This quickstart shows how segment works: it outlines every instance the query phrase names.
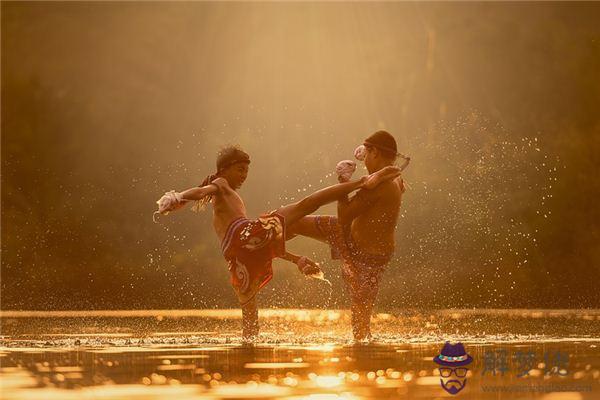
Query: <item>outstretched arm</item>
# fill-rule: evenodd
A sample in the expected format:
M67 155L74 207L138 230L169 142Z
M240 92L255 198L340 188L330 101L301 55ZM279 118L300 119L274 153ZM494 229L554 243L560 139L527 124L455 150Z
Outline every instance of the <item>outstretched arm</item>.
M219 188L214 184L210 184L205 186L200 187L196 187L188 189L180 193L182 201L199 200L208 195L214 194L218 192Z
M159 208L158 213L167 214L170 212L178 210L185 206L189 201L200 200L205 197L217 193L220 187L216 184L211 184L206 186L190 188L182 192L169 191L157 201Z
M206 196L211 195L215 193L219 190L217 186L212 184L201 187L197 187L191 188L179 193L175 193L177 201L172 207L171 211L175 211L181 209L191 201L200 200Z

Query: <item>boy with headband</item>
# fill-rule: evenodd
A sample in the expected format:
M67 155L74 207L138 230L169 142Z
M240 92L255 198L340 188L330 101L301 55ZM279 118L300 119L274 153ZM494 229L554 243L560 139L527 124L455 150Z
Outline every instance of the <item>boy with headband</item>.
M328 203L359 189L371 190L383 182L396 178L400 173L399 168L391 166L358 180L341 183L318 191L299 201L253 220L247 218L244 202L236 191L241 187L247 176L250 160L249 155L237 147L230 146L223 149L217 157L217 173L206 178L200 187L192 188L179 193L172 191L167 193L158 201L159 213L164 214L181 208L190 201L196 201L199 209L211 201L213 205L213 224L215 231L221 242L221 249L226 260L228 261L232 284L242 307L243 322L243 336L246 340L254 338L258 333L258 312L256 304L256 293L272 279L272 258L279 257L297 263L305 273L311 274L319 271L318 266L305 258L294 255L285 251L286 227Z

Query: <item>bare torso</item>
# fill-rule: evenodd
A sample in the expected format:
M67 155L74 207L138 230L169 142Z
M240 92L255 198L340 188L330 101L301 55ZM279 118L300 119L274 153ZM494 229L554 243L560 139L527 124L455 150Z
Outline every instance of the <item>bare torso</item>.
M212 182L212 183L219 187L219 191L213 196L213 225L216 233L220 240L222 241L231 222L241 217L246 217L246 210L243 201L237 192L231 188L224 178L218 178Z
M373 190L380 190L381 196L377 202L365 212L354 219L351 226L352 237L358 247L367 253L376 254L388 254L393 252L395 244L394 234L401 204L401 199L404 188L401 178L380 184L382 185Z

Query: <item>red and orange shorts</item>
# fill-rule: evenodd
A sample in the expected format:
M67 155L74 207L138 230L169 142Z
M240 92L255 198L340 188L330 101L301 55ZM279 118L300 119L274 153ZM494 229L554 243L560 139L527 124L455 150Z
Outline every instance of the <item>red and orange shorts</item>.
M270 281L273 275L272 266L273 258L285 255L285 229L284 216L273 213L254 220L243 218L235 219L229 226L221 244L222 253L229 264L229 269L231 276L231 283L237 295L241 305L244 305L254 298L258 291Z

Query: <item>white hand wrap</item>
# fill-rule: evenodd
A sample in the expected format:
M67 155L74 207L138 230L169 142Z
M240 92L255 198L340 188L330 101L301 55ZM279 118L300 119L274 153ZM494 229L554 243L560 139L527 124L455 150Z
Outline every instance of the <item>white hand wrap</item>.
M364 145L360 145L355 149L354 154L355 158L360 161L364 161L364 160L366 156L366 148Z
M166 214L169 212L174 210L175 206L184 201L182 197L181 193L178 193L172 190L167 192L157 201L158 207L158 212L162 214Z
M345 182L349 181L355 171L357 167L355 162L351 160L343 160L338 163L335 170L341 182Z

